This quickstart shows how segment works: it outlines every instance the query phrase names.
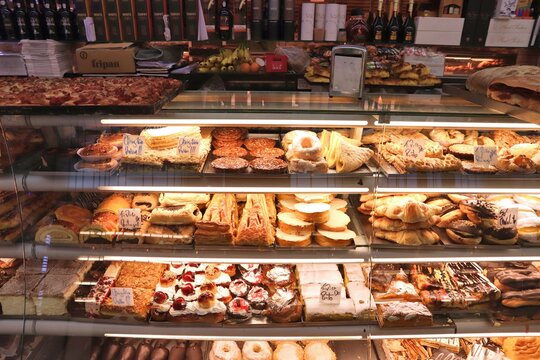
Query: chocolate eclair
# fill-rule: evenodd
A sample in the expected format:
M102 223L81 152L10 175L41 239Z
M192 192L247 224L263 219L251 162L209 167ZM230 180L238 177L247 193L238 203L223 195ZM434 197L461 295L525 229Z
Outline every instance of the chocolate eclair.
M504 270L499 272L495 275L495 281L512 290L520 290L533 289L540 288L540 271L535 270L531 269L512 269L508 270Z

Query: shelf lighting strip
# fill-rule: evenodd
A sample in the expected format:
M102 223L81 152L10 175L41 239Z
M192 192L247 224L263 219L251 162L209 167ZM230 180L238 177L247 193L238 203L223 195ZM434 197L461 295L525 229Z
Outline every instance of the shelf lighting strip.
M438 334L429 333L427 330L425 334L399 334L377 335L372 335L368 336L369 341L370 340L397 339L413 339L436 338L473 338L496 337L540 337L540 332L494 332L460 333Z
M180 262L213 263L230 263L235 260L231 258L209 257L192 257L190 256L186 257L182 256L160 257L134 256L106 256L81 256L77 257L77 260L82 261L117 261L140 262L163 263ZM285 259L279 258L270 258L261 253L261 258L246 259L242 259L242 262L250 261L262 264L280 264L284 263L297 264L310 264L315 263L319 264L352 263L362 263L365 261L362 257L356 258L334 258L330 257L326 258L289 258ZM237 263L238 259L234 262Z
M179 126L183 125L190 126L237 126L241 127L252 126L272 126L295 127L330 127L334 128L343 127L361 127L369 125L367 120L336 120L332 119L324 120L308 119L310 120L296 119L230 119L196 119L188 118L184 119L180 118L178 119L101 119L101 125L126 126L139 126L143 127L150 126Z
M481 188L473 187L469 188L449 187L440 187L442 188L435 187L431 188L427 187L418 188L410 187L379 187L374 191L382 193L419 193L424 194L428 193L459 194L459 193L466 194L534 194L540 194L540 187L532 188Z
M461 256L449 257L413 257L404 255L403 257L389 258L379 257L371 258L369 262L386 264L390 263L395 264L404 263L425 263L444 262L442 263L451 262L483 262L504 261L508 262L535 261L540 261L540 256L480 256L468 256L459 257Z
M222 187L210 186L206 187L192 186L109 186L98 186L96 190L101 191L128 192L168 192L191 193L230 193L239 194L262 193L278 193L282 194L299 193L325 193L330 192L340 194L362 194L370 192L368 187L340 187L336 188L318 187L231 187Z
M374 123L375 126L397 127L401 128L402 127L425 128L427 129L432 128L443 128L466 129L490 130L497 129L527 130L540 130L540 125L532 123L521 122L501 123L477 122L462 122L440 121L397 121L385 123L376 120Z
M206 336L188 335L166 335L144 334L133 334L111 333L105 333L104 337L111 337L153 339L187 340L197 340L218 341L225 340L240 341L261 340L261 341L270 339L274 341L284 341L291 340L295 341L308 340L326 340L331 339L336 341L347 340L363 340L367 339L363 335L339 336L304 336L300 335L288 336L212 336L204 335Z

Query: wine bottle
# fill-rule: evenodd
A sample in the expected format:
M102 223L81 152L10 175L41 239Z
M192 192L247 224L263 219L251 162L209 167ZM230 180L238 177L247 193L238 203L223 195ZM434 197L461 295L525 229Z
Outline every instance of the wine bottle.
M39 0L30 0L29 5L29 13L28 11L30 29L31 35L33 39L39 40L46 39L44 28L44 23L43 14L40 8Z
M378 7L371 29L372 29L371 33L373 38L373 42L376 43L382 43L384 40L385 23L382 12L383 2L383 0L379 0L378 3Z
M219 9L216 13L215 25L216 29L216 35L222 40L229 40L232 38L233 28L233 15L228 6L227 0L223 0L221 3L221 6L216 6L217 9Z
M410 44L414 43L415 32L416 30L414 21L413 16L413 12L414 0L409 0L408 10L402 29L402 40L404 44Z
M51 6L51 0L44 0L44 8L43 13L45 28L45 34L47 38L55 40L59 40L58 25L58 15L52 4Z
M393 9L392 16L389 21L387 27L387 39L388 43L392 43L393 44L399 42L400 26L398 18L398 6L399 0L394 0L394 4Z
M7 5L6 0L0 0L0 39L5 40L16 40L15 31L15 25L13 19L13 13L11 9Z
M76 40L76 35L75 20L73 14L68 7L66 0L62 0L60 7L61 6L60 10L58 14L59 22L59 28L60 38L63 40Z
M23 5L21 0L16 0L15 3L14 17L16 37L19 39L26 39L30 38L28 19L26 11Z

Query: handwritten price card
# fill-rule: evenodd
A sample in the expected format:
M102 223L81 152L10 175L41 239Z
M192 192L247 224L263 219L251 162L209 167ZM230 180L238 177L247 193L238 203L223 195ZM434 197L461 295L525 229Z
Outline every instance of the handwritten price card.
M181 137L180 139L179 137L178 147L178 151L179 155L186 155L197 156L199 153L200 143L200 139L196 138L188 137Z
M341 284L337 284L323 283L320 288L320 295L319 302L326 304L339 304L341 300L341 294L342 288Z
M403 155L407 157L414 158L424 158L425 156L426 151L425 142L421 140L417 139L406 139L403 143Z
M133 288L128 288L112 287L111 290L111 296L112 304L116 306L133 306L134 304Z
M512 208L502 208L499 210L498 223L500 227L505 228L515 228L516 226L518 214L518 209L519 208L516 207Z
M143 155L144 149L144 142L142 138L136 135L124 134L123 139L123 146L122 150L124 155L139 156Z
M497 161L497 146L474 146L474 165L480 166L487 167L496 165Z
M119 227L123 229L129 230L133 230L140 229L142 222L141 209L137 208L133 209L119 209Z

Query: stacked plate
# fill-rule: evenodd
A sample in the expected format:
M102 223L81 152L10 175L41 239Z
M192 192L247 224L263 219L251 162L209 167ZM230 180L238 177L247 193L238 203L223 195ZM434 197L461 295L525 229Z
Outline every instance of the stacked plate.
M23 40L20 42L22 46L22 54L24 58L29 76L50 77L63 77L65 73L72 71L73 63L73 59L69 43L63 43L48 39L50 40Z

